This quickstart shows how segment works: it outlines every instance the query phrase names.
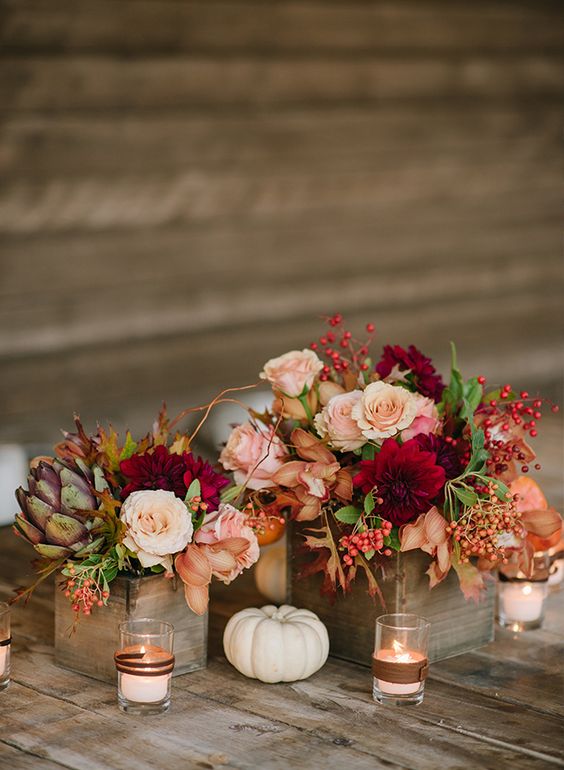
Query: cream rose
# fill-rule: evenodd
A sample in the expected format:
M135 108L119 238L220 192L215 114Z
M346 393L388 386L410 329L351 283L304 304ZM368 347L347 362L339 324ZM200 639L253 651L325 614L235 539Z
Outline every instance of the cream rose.
M131 493L126 499L121 508L120 517L127 529L123 544L135 554L144 568L160 564L168 571L172 571L172 556L183 550L191 540L193 532L192 518L184 502L171 491L159 490L142 490Z
M394 386L381 381L376 381L367 386L358 402L353 406L352 416L365 437L380 443L409 426L413 421L417 413L417 401L413 393L400 386Z
M413 394L416 401L416 415L412 423L407 428L402 431L402 440L406 441L417 435L422 434L427 435L438 431L440 424L437 408L433 399L417 394Z
M245 423L234 428L219 458L224 468L233 472L236 484L245 484L249 488L255 490L273 486L272 476L280 467L288 454L286 447L272 429L255 428L251 423Z
M304 349L300 351L291 351L279 357L269 360L264 366L263 370L260 374L261 379L267 380L272 384L273 388L280 391L285 395L291 397L298 397L311 389L316 376L323 367L323 363L312 350Z
M358 424L352 417L352 410L362 397L362 391L356 390L333 396L321 412L315 416L314 421L315 426L320 436L328 439L331 446L342 451L351 451L360 447L366 443L366 438L363 434Z

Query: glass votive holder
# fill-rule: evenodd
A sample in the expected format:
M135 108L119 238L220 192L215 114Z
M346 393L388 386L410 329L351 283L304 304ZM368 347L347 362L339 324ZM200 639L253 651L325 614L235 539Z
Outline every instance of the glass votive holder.
M173 652L174 627L169 623L148 618L141 618L124 622L119 625L120 637L120 649L115 653L114 658L118 675L118 703L121 710L130 714L145 715L153 715L163 713L169 710L171 697L171 681L175 660Z
M540 628L544 619L545 603L548 592L548 578L537 579L515 578L508 578L500 573L498 583L498 621L501 626L516 632Z
M418 705L423 701L425 682L428 671L428 647L430 624L426 619L413 614L398 613L379 616L376 621L375 647L372 661L373 683L373 697L376 702L387 705Z
M8 687L10 679L10 659L11 641L10 618L10 608L8 604L4 602L0 602L0 691Z

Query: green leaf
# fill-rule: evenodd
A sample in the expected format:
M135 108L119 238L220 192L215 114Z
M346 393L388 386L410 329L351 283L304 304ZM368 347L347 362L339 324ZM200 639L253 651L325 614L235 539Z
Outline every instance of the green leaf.
M341 508L334 513L334 516L337 520L347 524L356 524L361 515L361 511L354 506L350 505Z
M364 502L364 511L366 515L370 515L375 507L375 503L374 498L372 492L371 492L366 495Z
M476 378L472 378L463 383L463 405L460 413L460 417L469 423L472 423L474 414L482 399L482 387Z
M151 567L150 566L150 571L155 574L160 574L165 571L165 569L162 564L158 564Z
M137 447L137 443L132 437L130 431L127 431L124 445L120 454L120 461L131 458L130 457L134 454Z
M477 493L462 487L454 486L453 488L454 492L457 497L465 506L470 507L476 503L478 499Z
M220 496L222 502L227 503L231 502L237 498L241 493L243 486L241 485L233 485L222 491Z
M388 547L399 552L400 548L399 529L395 526L391 531L389 535L384 538L384 544Z
M367 443L362 448L362 460L373 460L375 456L376 448L374 445Z
M374 549L370 549L363 554L364 556L367 560L371 560L375 554L375 550Z
M118 572L118 566L115 562L111 561L108 565L104 567L101 571L102 574L107 583L111 583L116 577Z
M191 483L187 490L184 503L188 503L196 497L201 497L201 485L199 479L194 479Z

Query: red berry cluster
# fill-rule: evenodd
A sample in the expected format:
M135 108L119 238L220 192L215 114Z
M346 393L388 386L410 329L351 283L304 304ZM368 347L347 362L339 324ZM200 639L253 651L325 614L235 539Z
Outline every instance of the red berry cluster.
M392 524L388 521L382 521L381 526L373 529L366 529L362 532L357 532L351 535L345 535L341 537L339 541L340 549L345 552L342 559L346 566L352 566L355 557L360 553L366 553L372 550L382 552L386 556L391 556L392 552L389 548L384 548L384 538L388 536L392 528Z
M537 423L542 417L543 399L532 399L527 391L521 391L517 400L510 384L505 384L500 390L499 399L491 399L482 410L487 416L483 423L485 439L485 448L490 452L490 458L486 461L489 471L499 476L508 470L513 462L521 464L521 472L525 473L529 472L528 459L523 444L516 440L516 430L526 433L533 439L538 435ZM481 385L485 383L485 377L481 376L477 378ZM558 405L551 405L552 412L558 412ZM536 463L535 467L538 471L541 466Z
M507 564L507 559L504 546L498 545L498 536L503 533L513 533L520 539L523 529L519 520L521 515L516 509L515 502L512 495L508 493L505 498L497 496L498 484L492 483L487 487L488 497L484 499L480 499L457 521L450 522L447 526L447 534L454 537L460 548L460 561L465 564L473 557L477 556L485 558L493 562L500 560Z
M319 341L315 341L310 344L310 348L326 358L329 363L325 364L320 375L320 381L328 381L332 374L341 375L351 370L355 372L359 371L366 372L370 367L366 360L369 352L369 348L375 328L374 323L368 323L365 328L369 336L364 342L354 339L352 333L343 327L343 316L338 313L325 319L331 330L319 337Z
M64 585L64 595L72 601L72 610L76 613L82 612L85 615L90 615L93 606L103 606L110 595L108 591L103 591L93 578L89 577L83 578L76 576L75 568L71 565L69 572L71 576L66 581Z

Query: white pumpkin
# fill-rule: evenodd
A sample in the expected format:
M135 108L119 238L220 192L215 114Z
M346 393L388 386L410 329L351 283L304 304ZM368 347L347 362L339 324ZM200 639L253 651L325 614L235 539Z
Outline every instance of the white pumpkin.
M255 567L254 574L256 587L267 599L278 604L282 603L286 599L287 583L287 549L285 541L261 548L261 555Z
M283 605L278 608L271 604L260 608L249 608L236 613L229 621L224 632L223 643L225 654L229 662L240 672L246 676L270 683L295 681L309 677L325 664L329 651L329 641L327 629L315 614L309 610Z

